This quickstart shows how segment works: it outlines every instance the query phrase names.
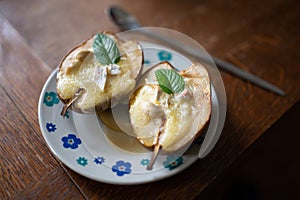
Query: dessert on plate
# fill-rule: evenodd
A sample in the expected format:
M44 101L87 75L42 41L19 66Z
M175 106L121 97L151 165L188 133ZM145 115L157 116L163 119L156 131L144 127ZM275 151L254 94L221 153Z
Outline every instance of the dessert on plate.
M193 63L190 67L178 72L169 62L163 62L158 64L145 73L141 79L142 83L139 84L138 88L131 97L129 110L131 123L136 136L142 144L148 147L154 147L154 155L152 159L153 163L159 150L160 149L166 152L174 152L183 148L196 138L205 128L209 121L211 113L211 100L210 81L208 73L204 66L199 63ZM168 79L163 79L167 77Z
M137 41L123 41L113 34L106 32L101 32L92 37L70 51L63 59L59 67L57 75L57 93L62 102L66 104L62 113L63 114L69 108L77 112L86 113L90 113L96 110L105 110L113 106L111 103L111 98L119 99L127 95L135 88L136 80L139 76L142 70L143 58L143 52L140 45Z
M123 98L129 98L128 112L133 133L130 133L128 137L136 137L144 146L154 149L152 159L147 169L151 169L159 151L170 152L175 152L186 147L204 130L210 119L211 113L211 90L209 74L203 65L199 63L194 63L189 67L183 70L179 71L168 62L162 62L152 67L142 75L143 61L143 51L141 45L136 40L124 41L120 39L114 34L106 32L100 32L73 49L64 57L59 67L57 75L56 86L57 93L59 97L64 104L61 115L64 116L66 112L69 108L76 112L83 113L101 112L113 107Z

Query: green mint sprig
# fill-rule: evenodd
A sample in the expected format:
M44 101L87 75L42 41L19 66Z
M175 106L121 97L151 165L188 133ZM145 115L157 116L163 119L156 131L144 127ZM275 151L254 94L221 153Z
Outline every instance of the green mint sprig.
M155 71L155 75L159 85L162 90L168 94L177 93L179 93L183 91L185 86L185 81L184 83L183 77L174 70L168 69L160 69Z
M93 43L93 48L96 58L100 63L104 65L115 64L119 62L120 58L120 53L118 48L114 40L108 36L102 33L99 33L95 35Z

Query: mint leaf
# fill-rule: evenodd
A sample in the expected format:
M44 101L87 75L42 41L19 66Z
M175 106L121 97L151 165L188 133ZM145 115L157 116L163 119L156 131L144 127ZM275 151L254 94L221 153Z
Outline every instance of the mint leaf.
M99 33L95 35L93 43L93 48L96 58L101 64L105 65L112 64L116 64L120 59L120 53L118 48L116 44L113 39L106 35L102 33Z
M159 85L162 90L168 94L177 93L179 93L183 91L185 86L185 83L182 76L178 74L175 70L165 69L160 69L155 71L155 75Z

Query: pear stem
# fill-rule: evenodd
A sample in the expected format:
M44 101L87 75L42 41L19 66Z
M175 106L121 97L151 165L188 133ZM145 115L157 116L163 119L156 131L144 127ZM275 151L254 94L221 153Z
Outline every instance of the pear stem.
M152 155L151 160L147 167L147 170L152 170L154 164L158 155L160 149L160 145L158 141L155 145L154 150Z
M60 116L63 116L64 119L66 113L69 108L73 103L75 101L81 96L84 91L85 90L81 88L81 89L78 90L74 95L64 106L60 114L62 115Z
M162 126L161 125L159 132L158 130L157 134L154 139L154 144L153 142L154 146L155 144L154 149L150 162L147 167L147 170L152 170L154 164L156 160L161 146L159 142L159 137L161 134L163 130L163 128L161 128L165 126ZM164 125L166 120L164 116L163 123Z

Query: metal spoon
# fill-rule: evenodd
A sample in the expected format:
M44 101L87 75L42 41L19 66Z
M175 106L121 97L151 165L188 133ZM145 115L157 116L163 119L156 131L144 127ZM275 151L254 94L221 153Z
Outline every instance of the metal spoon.
M191 56L201 60L209 63L209 60L197 54L193 51L187 48L183 48L186 46L177 41L171 40L167 37L161 36L149 31L141 29L136 29L141 27L141 26L135 17L124 10L120 8L115 6L108 7L108 14L114 23L123 31L134 29L148 36L166 43L173 47L177 49L183 50L183 51ZM228 72L240 78L249 82L262 88L273 92L279 95L284 96L285 92L277 87L256 76L237 67L232 64L227 62L223 60L212 56L212 58L215 63L219 68Z

